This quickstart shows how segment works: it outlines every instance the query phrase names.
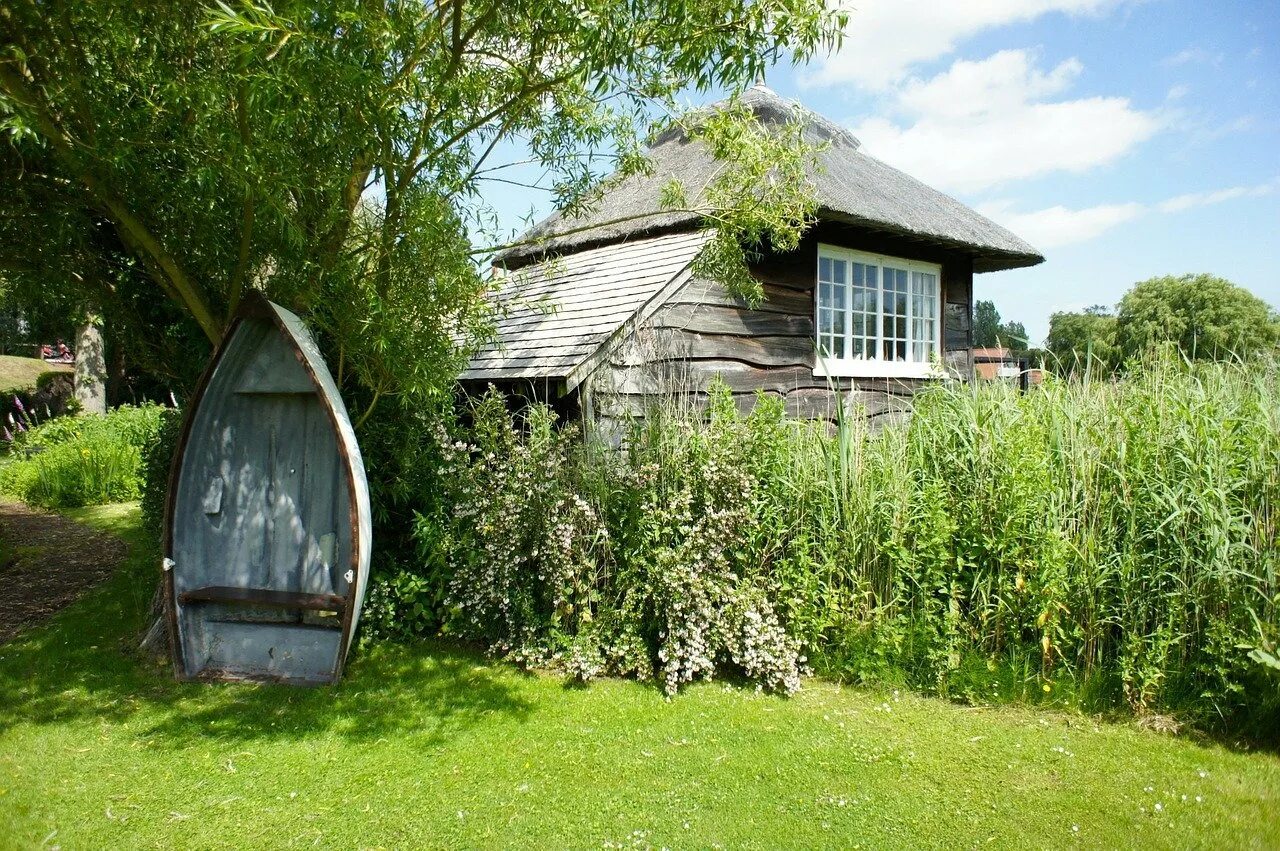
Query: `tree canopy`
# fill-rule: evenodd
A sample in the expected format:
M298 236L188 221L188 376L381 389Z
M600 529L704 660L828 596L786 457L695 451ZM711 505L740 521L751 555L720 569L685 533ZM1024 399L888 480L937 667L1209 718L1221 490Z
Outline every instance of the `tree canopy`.
M548 176L545 185L558 208L589 206L609 171L623 176L645 169L642 146L652 131L684 117L679 102L687 92L739 91L782 57L800 60L836 38L844 19L817 0L644 0L335 0L190 4L105 0L91 4L15 0L0 9L0 129L8 143L2 185L14 202L0 264L7 279L64 286L90 304L109 305L137 336L190 340L190 328L216 341L248 286L308 316L321 334L345 393L369 405L390 394L420 398L449 385L459 363L458 340L484 332L485 258L486 181L509 179L501 153L519 149ZM708 214L722 232L709 263L730 277L742 262L734 247L767 238L788 245L811 213L793 166L806 152L771 140L740 111L728 121L693 127L727 162Z
M1116 343L1116 318L1111 309L1103 305L1094 305L1081 312L1056 312L1051 315L1046 345L1051 356L1050 361L1060 373L1067 374L1090 365L1094 369L1109 373L1119 366L1120 358Z
M1122 357L1129 358L1142 353L1161 343L1174 343L1189 359L1218 360L1249 356L1275 348L1280 338L1280 326L1271 307L1247 290L1225 279L1209 274L1155 277L1136 284L1121 300L1116 320L1116 342Z
M1066 374L1088 365L1095 369L1112 371L1160 346L1173 346L1187 358L1203 360L1246 358L1275 349L1280 340L1280 326L1275 311L1257 296L1223 278L1207 274L1156 277L1135 284L1125 295L1116 310L1097 304L1081 312L1059 312L1052 315L1047 343L1058 370Z
M991 348L996 347L1003 347L1018 355L1026 353L1029 349L1028 335L1023 323L1012 321L1004 322L993 301L987 300L979 300L975 303L973 323L973 338L975 347Z

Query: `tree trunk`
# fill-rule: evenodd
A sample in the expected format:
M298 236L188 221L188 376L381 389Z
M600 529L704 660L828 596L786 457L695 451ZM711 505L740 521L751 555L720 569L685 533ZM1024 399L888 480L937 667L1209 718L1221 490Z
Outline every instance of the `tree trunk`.
M102 329L91 319L79 328L75 349L74 394L82 414L105 414L107 409L106 398L107 374Z

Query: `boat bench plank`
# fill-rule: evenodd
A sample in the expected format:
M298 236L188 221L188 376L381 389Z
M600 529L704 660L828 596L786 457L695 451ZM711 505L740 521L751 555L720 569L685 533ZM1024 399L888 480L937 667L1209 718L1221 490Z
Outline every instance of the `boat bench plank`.
M180 603L184 605L192 603L213 603L333 612L343 613L346 605L346 599L337 595L294 592L266 589L221 586L209 586L181 592L178 597Z

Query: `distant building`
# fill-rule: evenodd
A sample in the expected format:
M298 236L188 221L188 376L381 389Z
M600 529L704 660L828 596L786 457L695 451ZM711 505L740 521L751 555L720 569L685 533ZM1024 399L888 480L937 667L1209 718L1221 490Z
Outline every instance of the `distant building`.
M973 349L975 377L979 380L994 380L999 379L1014 382L1019 381L1025 372L1026 379L1025 384L1037 385L1043 382L1044 372L1042 368L1031 366L1027 359L1016 357L1012 351L1003 347L981 347Z

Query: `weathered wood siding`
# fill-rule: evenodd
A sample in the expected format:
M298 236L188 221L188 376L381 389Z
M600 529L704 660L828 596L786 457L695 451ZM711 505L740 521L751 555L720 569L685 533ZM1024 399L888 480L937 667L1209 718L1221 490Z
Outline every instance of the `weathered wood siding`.
M672 295L648 320L615 344L585 385L593 414L606 421L640 414L657 397L703 393L718 375L729 387L742 410L751 408L758 390L782 398L787 413L797 417L834 419L841 403L872 418L894 418L909 410L911 397L923 379L829 378L815 375L814 295L818 242L937 263L942 267L944 360L952 375L968 380L972 374L971 335L973 259L968 255L935 250L913 242L825 222L812 229L795 252L770 255L753 265L752 272L762 283L765 299L753 309L714 283L695 278Z

